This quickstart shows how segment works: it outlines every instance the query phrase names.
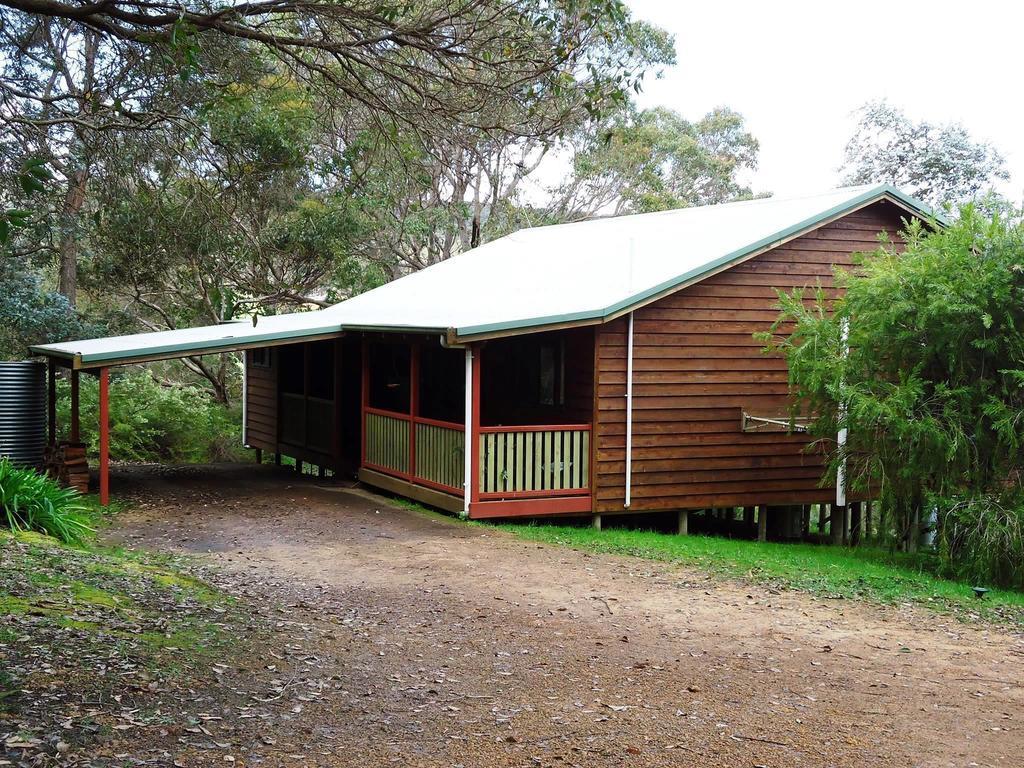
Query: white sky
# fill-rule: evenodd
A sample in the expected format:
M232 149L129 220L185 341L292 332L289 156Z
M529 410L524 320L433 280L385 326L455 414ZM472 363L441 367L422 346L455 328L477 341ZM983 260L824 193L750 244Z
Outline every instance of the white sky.
M1024 49L1024 5L1008 0L973 0L967 3L944 0L861 0L855 3L798 0L690 2L683 0L627 0L635 15L675 34L678 64L659 80L648 81L638 101L643 108L662 104L693 120L720 104L743 114L749 129L761 144L759 168L750 181L755 190L780 194L836 186L844 147L854 128L853 111L867 101L884 98L915 119L962 122L974 139L990 141L1005 155L1012 179L1001 190L1018 203L1024 195L1024 105L1019 82Z

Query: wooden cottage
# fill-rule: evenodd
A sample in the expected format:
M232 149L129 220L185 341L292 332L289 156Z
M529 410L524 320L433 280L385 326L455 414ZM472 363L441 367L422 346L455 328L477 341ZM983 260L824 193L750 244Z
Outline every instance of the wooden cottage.
M53 363L100 372L102 385L110 365L245 349L245 444L357 477L365 483L475 518L667 511L729 507L804 505L834 500L836 489L821 486L822 461L807 449L807 436L788 432L788 381L784 360L766 356L753 336L776 319L776 291L818 286L834 292L833 268L852 265L854 252L874 249L881 233L897 241L906 218L931 216L923 205L889 186L848 188L787 199L766 199L522 230L327 309L210 327L35 347Z

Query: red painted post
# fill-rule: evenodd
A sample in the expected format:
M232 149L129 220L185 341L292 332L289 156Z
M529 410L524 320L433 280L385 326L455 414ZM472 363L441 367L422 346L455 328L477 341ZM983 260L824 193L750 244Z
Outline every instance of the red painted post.
M470 480L470 488L471 510L473 504L478 504L480 500L480 458L481 396L482 346L477 345L473 350L472 365L472 396L473 400L472 411L472 418L473 422L471 432L472 444L470 448L472 459L471 464L472 474Z
M99 486L100 504L106 507L109 503L109 369L105 367L99 369Z
M415 477L416 471L416 418L419 413L419 381L420 359L420 345L413 341L410 352L410 410L409 433L409 473L411 477Z

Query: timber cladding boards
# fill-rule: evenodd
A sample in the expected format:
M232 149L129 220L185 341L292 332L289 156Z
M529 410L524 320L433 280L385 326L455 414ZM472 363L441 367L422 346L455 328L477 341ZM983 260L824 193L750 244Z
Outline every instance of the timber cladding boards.
M277 350L270 348L266 350L268 365L255 365L253 359L255 353L251 350L245 353L247 394L246 405L246 441L249 446L272 452L277 452L278 395L277 378Z
M819 286L834 294L833 266L853 267L853 253L876 249L881 231L897 242L906 213L883 201L847 215L634 311L632 467L631 511L644 511L831 501L835 490L819 486L824 464L819 456L806 451L806 436L742 431L741 413L786 415L790 402L785 360L766 356L752 334L766 330L778 315L776 290ZM598 327L595 336L595 364L593 500L595 512L622 512L624 501L626 411L627 317L622 317Z

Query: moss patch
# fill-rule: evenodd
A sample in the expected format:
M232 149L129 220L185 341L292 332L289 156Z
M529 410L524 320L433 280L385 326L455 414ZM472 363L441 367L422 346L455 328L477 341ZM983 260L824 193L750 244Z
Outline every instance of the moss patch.
M62 546L42 535L0 533L0 639L12 648L0 648L0 665L17 677L20 656L27 676L33 646L50 645L54 651L68 652L67 666L74 666L75 647L81 659L103 656L113 643L130 667L141 666L157 674L180 674L204 662L208 655L238 644L236 635L225 622L225 614L237 601L194 576L176 569L168 558L156 558L150 563L144 553ZM23 649L18 638L28 637Z

